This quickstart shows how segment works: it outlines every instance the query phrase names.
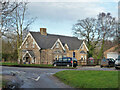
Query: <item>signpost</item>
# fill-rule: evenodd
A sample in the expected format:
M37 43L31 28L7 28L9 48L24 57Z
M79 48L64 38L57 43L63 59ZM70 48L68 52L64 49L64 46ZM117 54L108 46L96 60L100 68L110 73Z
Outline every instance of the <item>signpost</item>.
M73 58L75 58L75 52L73 52L72 64L72 68L73 66Z

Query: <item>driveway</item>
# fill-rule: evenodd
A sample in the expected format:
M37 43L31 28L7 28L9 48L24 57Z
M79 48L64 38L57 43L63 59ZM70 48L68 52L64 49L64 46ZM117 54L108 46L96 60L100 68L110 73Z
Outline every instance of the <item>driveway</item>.
M11 75L17 79L12 80L15 84L16 82L18 86L19 83L19 88L73 88L71 87L67 85L66 85L60 81L55 77L52 75L55 74L57 72L65 70L72 70L70 69L57 69L41 68L34 68L18 67L14 67L0 66L0 68L2 68L2 72L0 72L4 75ZM115 70L115 68L108 68L92 67L78 67L78 69L73 69L76 70L106 70L108 71Z

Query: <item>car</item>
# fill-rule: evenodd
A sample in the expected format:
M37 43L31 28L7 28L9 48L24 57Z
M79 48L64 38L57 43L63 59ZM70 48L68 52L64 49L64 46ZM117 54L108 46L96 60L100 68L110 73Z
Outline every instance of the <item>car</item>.
M116 69L120 69L120 58L119 58L115 60L115 67Z
M105 58L101 60L101 68L106 66L110 67L115 65L115 60L113 58L109 58L105 59Z
M53 66L67 66L68 67L73 65L73 67L76 67L77 65L77 59L76 58L68 57L62 57L64 58L59 58L59 59L53 62Z

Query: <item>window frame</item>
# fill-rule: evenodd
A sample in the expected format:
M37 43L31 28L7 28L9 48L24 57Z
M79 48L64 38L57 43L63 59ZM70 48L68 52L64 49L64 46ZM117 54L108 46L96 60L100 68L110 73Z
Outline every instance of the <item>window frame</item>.
M58 42L56 44L56 48L59 48L60 46Z
M33 42L32 47L35 48L35 41L33 39Z
M28 48L28 41L26 41L26 48Z

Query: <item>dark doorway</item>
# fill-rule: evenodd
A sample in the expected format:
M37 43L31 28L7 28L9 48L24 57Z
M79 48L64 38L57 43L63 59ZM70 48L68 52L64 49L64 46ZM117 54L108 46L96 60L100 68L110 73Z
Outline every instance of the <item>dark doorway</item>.
M28 57L26 57L26 61L29 65L30 63L30 58Z

